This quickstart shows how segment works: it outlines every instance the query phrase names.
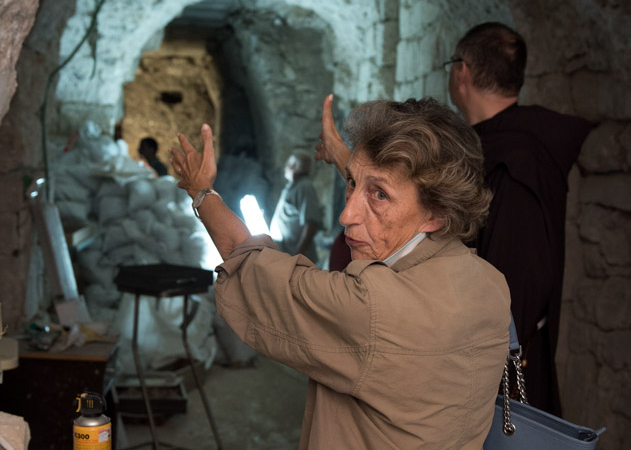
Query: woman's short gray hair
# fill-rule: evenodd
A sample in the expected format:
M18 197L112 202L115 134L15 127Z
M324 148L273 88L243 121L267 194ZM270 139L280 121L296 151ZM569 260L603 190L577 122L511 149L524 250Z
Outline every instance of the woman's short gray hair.
M353 149L364 151L375 165L389 168L398 167L418 186L422 206L444 222L444 226L431 234L458 237L466 241L473 237L485 222L492 194L484 185L483 155L479 138L473 129L452 110L431 98L425 98L420 100L410 99L404 102L384 101L374 101L362 104L352 110L345 122L344 131Z

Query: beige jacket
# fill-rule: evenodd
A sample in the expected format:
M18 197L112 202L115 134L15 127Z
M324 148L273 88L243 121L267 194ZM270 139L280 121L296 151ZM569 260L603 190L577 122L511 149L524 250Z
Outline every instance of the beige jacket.
M225 263L218 267L219 275L215 288L218 312L244 341L258 351L307 375L310 379L299 449L335 450L384 449L481 449L492 420L494 405L508 346L509 292L503 276L489 264L473 254L458 240L426 238L410 253L389 268L381 262L359 260L351 262L344 272L321 271L301 255L291 257L277 250L268 236L257 236L249 239L235 249Z

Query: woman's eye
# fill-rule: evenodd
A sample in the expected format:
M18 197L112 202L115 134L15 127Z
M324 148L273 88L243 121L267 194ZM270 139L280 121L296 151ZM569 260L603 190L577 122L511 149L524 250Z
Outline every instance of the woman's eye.
M375 195L378 200L383 200L387 199L387 195L382 191L378 190Z
M346 179L346 184L350 187L354 188L355 186L355 182L352 178L348 177Z

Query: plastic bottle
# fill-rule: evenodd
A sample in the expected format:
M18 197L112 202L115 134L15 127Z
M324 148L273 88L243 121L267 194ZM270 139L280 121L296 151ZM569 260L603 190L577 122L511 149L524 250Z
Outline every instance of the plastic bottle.
M99 393L86 392L81 394L75 399L76 411L81 415L74 420L73 431L73 450L111 450L111 438L112 434L110 418L102 413L106 408L105 399Z

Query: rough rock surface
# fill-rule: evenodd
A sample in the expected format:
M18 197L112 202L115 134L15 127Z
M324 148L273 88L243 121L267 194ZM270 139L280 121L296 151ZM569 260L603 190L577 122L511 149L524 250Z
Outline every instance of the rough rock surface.
M23 42L32 27L39 4L39 0L0 0L0 78L3 88L0 92L0 123L9 108L9 104L17 86L17 75L15 67L22 48Z

